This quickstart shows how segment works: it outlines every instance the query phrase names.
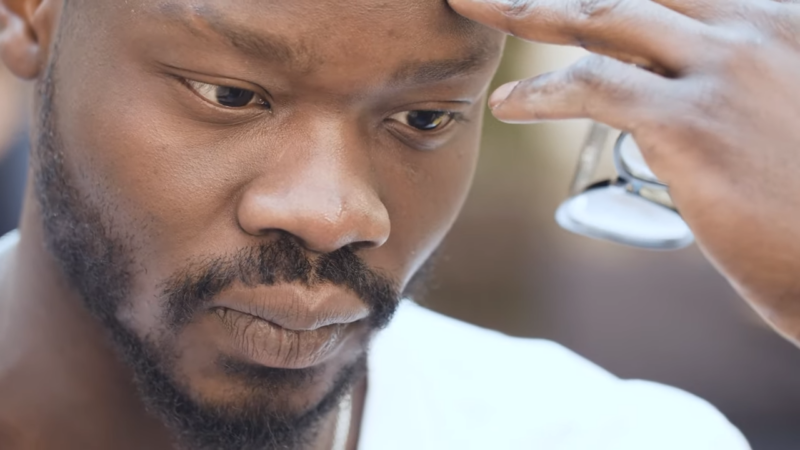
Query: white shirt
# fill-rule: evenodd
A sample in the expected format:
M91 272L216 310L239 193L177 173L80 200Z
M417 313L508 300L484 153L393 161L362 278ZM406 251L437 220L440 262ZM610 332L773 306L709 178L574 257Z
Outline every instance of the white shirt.
M515 338L458 321L423 308L409 301L403 301L392 323L376 337L370 351L367 396L360 438L359 450L745 450L751 449L741 433L707 402L675 388L644 381L621 380L558 344L544 340ZM18 238L16 231L0 239L0 253L14 246Z
M651 382L621 380L558 344L546 340L514 338L455 320L404 301L390 326L376 338L370 355L368 394L359 450L525 449L560 450L746 450L750 448L741 433L707 402L680 390Z

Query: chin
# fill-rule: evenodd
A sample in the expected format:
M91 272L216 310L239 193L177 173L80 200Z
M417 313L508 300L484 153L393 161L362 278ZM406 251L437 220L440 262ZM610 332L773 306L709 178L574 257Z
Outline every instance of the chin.
M129 365L133 368L137 387L147 409L169 429L183 448L195 450L262 449L278 443L280 448L301 449L315 435L319 422L337 408L341 400L366 373L366 351L334 359L312 367L300 369L271 368L222 352L181 335L171 342L150 342L123 328L115 329L115 339Z

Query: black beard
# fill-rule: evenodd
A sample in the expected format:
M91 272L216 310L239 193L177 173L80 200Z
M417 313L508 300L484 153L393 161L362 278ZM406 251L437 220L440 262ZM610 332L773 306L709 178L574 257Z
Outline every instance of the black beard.
M196 400L173 374L175 354L169 352L171 340L143 339L118 318L120 310L130 305L132 285L135 271L132 231L111 226L114 215L112 206L79 193L64 163L64 148L59 136L53 105L56 61L55 55L38 87L40 104L37 139L34 146L35 190L41 211L47 247L73 289L81 296L87 308L106 329L118 354L133 370L135 383L147 408L171 429L180 446L192 449L235 450L289 449L304 448L314 437L320 420L331 412L356 379L364 375L366 368L366 354L341 371L322 400L307 411L291 414L270 403L269 389L291 388L314 382L317 372L314 368L299 370L270 369L227 362L226 366L230 374L263 389L248 401L229 405L205 404ZM286 235L272 243L238 251L231 256L205 259L203 264L190 264L163 283L164 329L158 336L173 336L190 321L194 314L224 288L237 281L251 286L293 282L309 285L328 283L350 289L371 307L370 326L375 330L384 327L392 317L401 297L392 279L369 269L350 248L344 248L311 261L294 237Z

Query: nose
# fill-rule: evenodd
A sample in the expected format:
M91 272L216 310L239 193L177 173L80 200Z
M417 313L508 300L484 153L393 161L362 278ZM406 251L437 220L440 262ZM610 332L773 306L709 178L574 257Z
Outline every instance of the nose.
M377 247L386 243L390 233L389 213L372 182L369 169L356 158L322 153L315 155L304 152L303 157L294 158L287 164L277 164L247 185L238 203L237 218L241 229L252 236L263 236L275 231L281 231L294 235L310 252L329 253L346 246ZM282 159L284 163L289 159L285 154Z

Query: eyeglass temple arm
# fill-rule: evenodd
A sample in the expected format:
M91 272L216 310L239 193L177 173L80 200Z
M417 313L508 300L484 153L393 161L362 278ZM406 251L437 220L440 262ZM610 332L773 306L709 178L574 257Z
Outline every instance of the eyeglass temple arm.
M570 188L570 197L580 193L590 184L598 166L601 155L611 131L611 128L601 123L593 122L579 154L579 160Z

